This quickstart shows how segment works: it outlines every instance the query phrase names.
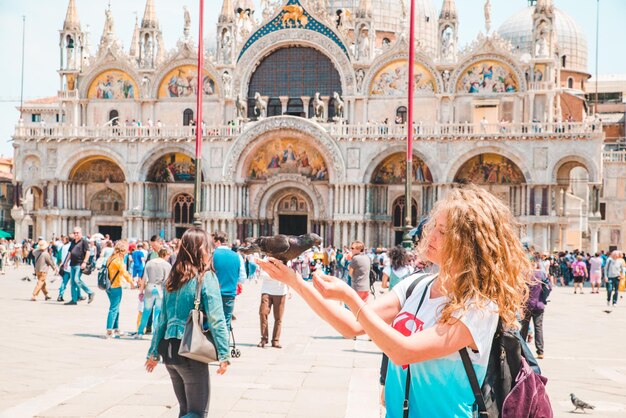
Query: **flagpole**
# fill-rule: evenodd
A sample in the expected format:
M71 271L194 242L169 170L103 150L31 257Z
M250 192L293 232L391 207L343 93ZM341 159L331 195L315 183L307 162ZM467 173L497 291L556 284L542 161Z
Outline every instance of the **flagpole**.
M195 174L194 197L194 207L193 222L194 226L199 227L203 224L200 219L200 214L202 199L202 150L203 128L202 103L203 103L203 69L204 59L203 36L203 18L204 0L199 0L199 30L198 45L197 84L196 116L195 155Z
M598 112L598 79L599 75L598 71L599 45L599 8L600 0L597 0L597 7L596 30L596 36L595 71L595 100L594 113L597 114Z
M412 240L409 233L412 228L412 177L413 173L412 169L413 155L413 105L414 75L414 54L415 32L415 0L411 0L410 11L409 44L408 73L408 84L407 88L408 100L407 131L406 163L405 200L404 234L402 243L405 248L412 248Z
M23 25L22 42L21 73L21 82L20 105L20 120L22 120L23 108L23 101L24 79L24 74L25 40L25 15L22 16L23 20Z

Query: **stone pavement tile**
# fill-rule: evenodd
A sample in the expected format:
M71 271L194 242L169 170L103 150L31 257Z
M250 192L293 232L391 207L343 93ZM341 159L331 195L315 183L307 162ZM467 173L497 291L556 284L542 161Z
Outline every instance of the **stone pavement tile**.
M251 418L261 412L273 412L285 414L289 411L292 404L291 402L273 400L270 406L266 400L246 399L241 399L233 406L232 411L247 412Z
M129 417L136 418L153 418L159 416L164 413L166 408L163 406L156 406L136 405L132 406L128 405L117 405L107 410L105 413L98 415L98 418L116 418Z
M351 374L335 370L331 372L325 371L313 372L306 377L302 385L303 388L312 389L335 389L342 391L349 387L348 386L350 381L350 375Z
M178 409L178 402L176 397L172 390L170 390L169 393L156 396L153 394L140 393L136 393L132 395L124 397L119 403L121 405L138 405L161 406L169 407Z
M167 410L162 414L157 417L161 418L179 418L179 410L178 406L172 408ZM211 418L215 417L213 416L211 409L209 413L211 417Z
M101 403L96 404L61 404L35 415L37 417L79 417L83 418L90 417L95 417L107 410L112 406Z
M242 397L244 399L256 400L269 401L293 401L297 394L297 390L283 390L272 388L274 389L250 389L245 392Z
M333 406L341 407L344 412L347 400L344 392L335 390L315 389L306 388L299 390L293 402L293 406L300 406L304 407L308 405L312 408L319 409L320 407Z
M224 418L281 418L285 418L290 417L286 414L276 413L265 413L255 412L253 415L249 412L235 411L231 411L224 416Z
M117 388L117 390L104 393L100 392L84 392L65 401L63 403L67 405L96 405L106 407L112 406L118 403L128 396L128 392L122 391Z
M298 372L276 371L268 371L256 379L254 383L264 384L268 384L270 381L273 388L284 389L297 389L301 387L305 378L307 377L307 373Z

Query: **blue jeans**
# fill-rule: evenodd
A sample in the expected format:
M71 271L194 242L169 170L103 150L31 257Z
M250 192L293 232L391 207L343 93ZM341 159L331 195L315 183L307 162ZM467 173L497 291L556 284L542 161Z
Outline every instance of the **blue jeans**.
M154 309L154 314L153 329L156 329L161 308L162 304L162 298L159 293L157 288L153 286L147 286L144 292L144 306L140 324L138 328L138 334L143 335L147 324L151 315L153 307Z
M59 297L63 297L65 291L71 275L69 271L63 271L62 276L62 282L59 289ZM78 294L78 298L80 298L80 289L75 289L73 285L72 286L71 292L72 296L76 291Z
M80 264L77 266L71 266L70 270L72 285L71 289L72 291L72 301L77 302L79 298L79 292L81 288L84 291L89 295L92 295L93 293L87 285L82 281L81 277L82 273Z
M616 304L618 300L618 294L620 278L619 276L617 277L610 277L608 278L608 282L606 283L607 287L607 301L610 302L611 300L611 295L613 292L612 303Z
M222 295L222 299L223 309L226 325L228 331L232 330L231 329L231 324L232 316L234 308L235 296L226 296Z
M121 286L116 288L110 288L107 292L108 297L110 302L109 312L107 318L107 331L119 329L119 309L122 297L122 290Z

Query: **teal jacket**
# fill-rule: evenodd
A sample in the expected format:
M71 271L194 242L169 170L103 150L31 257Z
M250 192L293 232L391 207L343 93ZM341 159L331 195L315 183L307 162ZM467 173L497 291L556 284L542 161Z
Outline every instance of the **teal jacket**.
M182 339L186 323L190 313L193 308L196 289L197 279L193 278L176 291L170 292L164 289L162 308L156 329L153 333L153 339L147 356L159 357L158 348L161 339ZM205 323L212 334L220 362L229 360L229 335L226 325L219 285L215 273L207 272L204 277L201 295L201 308L205 315Z

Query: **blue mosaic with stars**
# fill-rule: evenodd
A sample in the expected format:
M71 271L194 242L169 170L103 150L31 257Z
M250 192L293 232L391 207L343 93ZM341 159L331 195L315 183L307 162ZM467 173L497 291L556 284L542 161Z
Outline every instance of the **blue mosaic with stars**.
M314 31L327 37L340 47L349 58L348 51L335 32L311 16L302 6L298 0L290 0L284 5L282 10L277 16L255 32L245 43L238 57L238 61L247 50L251 46L259 39L273 32L291 29L288 25L292 25L292 27ZM284 21L284 15L297 15L283 8L289 6L298 6L302 8L303 14L300 16L306 16L305 21L302 19L297 20L291 19Z

